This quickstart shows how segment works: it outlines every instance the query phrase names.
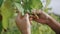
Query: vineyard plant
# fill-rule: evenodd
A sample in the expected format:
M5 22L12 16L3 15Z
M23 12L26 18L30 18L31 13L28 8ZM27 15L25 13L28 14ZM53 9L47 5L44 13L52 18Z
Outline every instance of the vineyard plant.
M0 34L21 34L21 33L16 25L15 20L15 19L17 15L18 10L20 13L21 11L22 16L23 16L27 13L29 13L31 16L32 12L31 10L42 10L46 12L47 14L48 10L51 10L47 7L50 3L50 0L46 0L46 4L44 8L43 4L41 0L0 0ZM32 26L31 30L32 28L31 34L55 34L55 33L48 25L37 23L36 21L32 21ZM53 17L58 21L60 20L58 16L56 16L53 14L50 15Z

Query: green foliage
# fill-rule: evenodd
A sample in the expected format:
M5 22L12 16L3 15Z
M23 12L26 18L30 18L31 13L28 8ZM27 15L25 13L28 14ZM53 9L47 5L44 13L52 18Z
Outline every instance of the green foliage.
M2 28L2 21L0 21L0 34L1 34Z
M2 21L1 21L2 23L0 23L0 25L1 27L0 27L0 33L2 29L2 25L4 29L7 29L8 28L9 30L5 33L4 34L21 34L16 25L14 20L15 20L15 16L11 19L12 16L13 16L14 13L14 9L16 7L18 11L20 11L22 13L23 16L25 13L29 12L30 13L32 9L42 9L43 6L40 0L5 0L4 2L2 0L0 0L0 6L2 7L0 8L1 12L0 13L2 14L2 18L3 18ZM36 22L34 22L32 23L32 34L55 34L54 31L51 30L51 28L48 26L47 25L43 25ZM46 7L44 8L45 9L45 11L48 11L48 9L47 6L49 5L50 2L50 0L45 1L47 2ZM14 22L12 22L13 20ZM21 3L21 2L23 2ZM3 2L3 3L2 3ZM13 19L14 18L14 19ZM11 19L11 20L10 19ZM3 33L3 32L2 32Z
M31 4L32 0L23 0L22 2L23 4L22 5L24 9L24 13L30 12L29 13L31 12L31 7L30 6L32 3ZM27 11L28 10L30 11Z
M2 24L4 29L7 29L9 20L9 19L13 16L14 12L13 8L14 10L13 6L13 2L11 0L7 0L2 4L1 8L1 12L3 20L2 18Z
M12 0L18 3L20 3L20 0Z
M49 12L47 11L52 9L53 8L48 8L48 4L49 5L51 0L46 0L46 4L44 8L44 11L47 12Z
M43 6L41 1L39 0L32 0L31 8L34 9L42 9Z
M53 32L52 29L47 25L43 25L34 21L33 20L32 27L32 34L55 34L54 30Z
M46 7L48 7L48 5L49 5L51 0L46 0Z
M3 0L0 0L0 8L3 2Z
M23 2L25 4L23 6L25 7L22 7L26 10L37 9L41 9L43 6L40 0L26 0L27 1Z
M16 3L15 4L15 5L18 10L19 11L20 11L23 16L24 14L24 10L22 6L20 5L22 4Z
M20 8L20 7L24 9L21 11L24 14L28 12L28 13L31 13L31 11L32 9L42 9L43 6L40 0L20 0L20 4L21 6L18 5L16 4L15 5L17 5L16 7L18 8ZM17 6L19 6L19 7L17 7Z

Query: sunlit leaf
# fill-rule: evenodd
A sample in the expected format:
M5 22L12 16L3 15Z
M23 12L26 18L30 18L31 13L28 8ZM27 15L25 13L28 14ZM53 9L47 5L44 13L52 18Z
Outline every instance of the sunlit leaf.
M32 0L32 6L31 4L32 9L42 9L43 6L41 1L39 0Z
M13 16L14 12L13 8L14 10L13 2L10 0L6 0L3 4L1 8L2 19L3 17L2 22L3 28L6 29L8 28L9 19Z
M49 5L51 0L46 0L46 7Z
M20 3L20 0L14 0L15 2Z
M0 0L0 8L3 2L3 0Z
M16 3L15 4L15 5L18 10L19 11L23 14L21 15L24 15L24 10L22 6L20 5L22 4Z

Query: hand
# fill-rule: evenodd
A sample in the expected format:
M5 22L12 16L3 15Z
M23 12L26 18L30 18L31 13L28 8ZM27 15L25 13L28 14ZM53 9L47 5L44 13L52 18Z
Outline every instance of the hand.
M40 10L33 10L33 15L35 12L35 15L36 13L39 18L37 20L37 18L34 14L33 16L33 20L43 24L45 24L49 22L48 17L49 19L49 15L44 12Z
M16 24L22 33L23 34L31 34L31 30L30 29L31 27L29 19L29 15L28 14L24 14L26 15L22 17L20 13L18 13L18 16L16 18Z
M51 27L51 29L55 31L57 33L55 34L59 34L60 32L60 23L58 22L53 18L44 12L40 10L37 10L37 13L36 10L33 10L33 14L32 17L33 15L33 20L43 24L46 24ZM38 20L37 18L34 14L34 13L38 15L37 16L40 18Z

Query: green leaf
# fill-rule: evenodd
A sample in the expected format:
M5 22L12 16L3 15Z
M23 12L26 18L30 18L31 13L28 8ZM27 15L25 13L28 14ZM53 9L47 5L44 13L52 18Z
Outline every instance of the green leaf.
M15 2L20 3L20 0L14 0Z
M21 15L24 15L24 10L21 5L22 4L16 3L15 4L15 5L18 10L19 11L23 14Z
M0 0L0 8L3 2L3 0Z
M24 3L20 5L22 5L24 9L24 13L28 13L26 12L31 13L31 10L34 9L42 9L43 6L41 1L39 0L23 0L22 3Z
M33 3L30 3L33 1L29 0L23 0L23 4L22 5L24 9L24 13L28 13L26 12L30 13L31 11L31 7L29 6Z
M47 11L51 9L52 8L48 8L48 4L49 5L51 0L46 0L46 4L44 10L45 12L49 12Z
M49 5L51 0L46 0L46 7Z
M12 1L10 0L5 0L5 1L1 7L1 11L2 17L3 18L2 21L3 28L6 29L8 28L9 19L13 16L14 12L14 5Z
M32 0L31 8L34 9L42 9L43 6L41 1L39 0Z

